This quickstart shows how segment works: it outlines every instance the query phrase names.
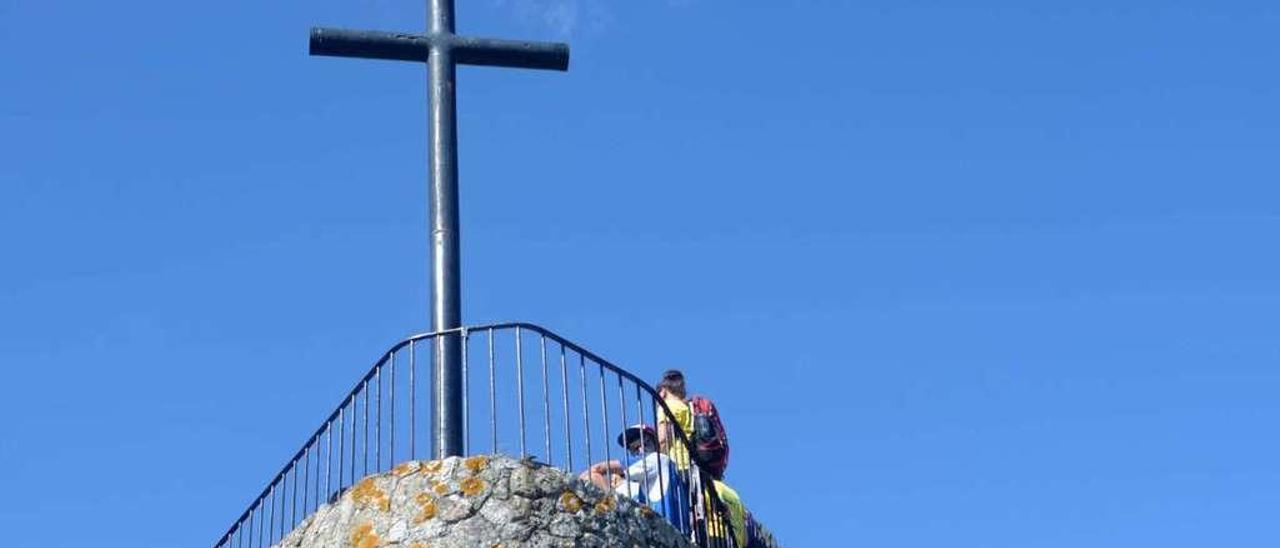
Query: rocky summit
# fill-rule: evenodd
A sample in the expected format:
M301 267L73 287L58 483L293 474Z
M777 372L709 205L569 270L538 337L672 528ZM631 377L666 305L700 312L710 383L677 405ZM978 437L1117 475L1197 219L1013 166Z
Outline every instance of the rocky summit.
M276 546L293 548L348 547L363 548L386 547L420 548L437 547L463 547L640 546L681 547L692 546L675 528L650 509L599 490L558 469L539 463L502 456L481 456L401 463L389 472L368 476L316 511Z

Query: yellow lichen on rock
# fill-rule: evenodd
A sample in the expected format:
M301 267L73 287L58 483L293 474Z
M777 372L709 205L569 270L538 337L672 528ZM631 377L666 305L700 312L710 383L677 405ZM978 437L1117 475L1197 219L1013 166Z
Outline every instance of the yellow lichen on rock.
M490 457L482 455L477 455L465 459L464 462L465 467L474 475L488 466Z
M378 545L380 538L373 529L372 523L365 523L360 525L352 532L351 539L351 544L356 548L374 548Z
M432 481L431 484L432 490L437 494L442 496L447 494L450 490L448 484L441 482L436 481Z
M439 460L432 460L421 463L421 468L423 472L432 474L437 473L442 469L443 462Z
M415 501L421 506L421 510L418 515L414 517L414 524L419 524L435 517L438 510L435 499L430 493L420 493L415 497Z
M417 461L409 461L396 465L391 472L398 477L402 477L413 473L419 471L421 467L421 463Z
M461 481L460 488L463 494L469 497L474 496L482 492L487 487L487 483L482 479L473 477L469 477Z
M565 491L559 498L560 506L566 511L570 513L576 513L581 510L583 503L582 499L577 494L572 491Z
M603 514L613 510L616 506L616 502L612 496L604 496L599 502L595 504L594 509L597 514Z
M385 512L389 510L390 500L386 492L379 488L372 477L361 480L352 491L352 499L357 505L366 506L374 506Z

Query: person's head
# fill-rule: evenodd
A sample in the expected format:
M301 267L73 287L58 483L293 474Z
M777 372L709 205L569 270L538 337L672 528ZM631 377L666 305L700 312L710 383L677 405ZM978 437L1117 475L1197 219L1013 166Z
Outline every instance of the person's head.
M639 424L630 427L617 437L617 442L629 452L633 454L645 454L654 451L658 445L657 433L651 426L643 424Z
M662 377L657 386L659 392L663 397L670 396L682 399L687 398L684 375L680 370L670 369L663 373Z

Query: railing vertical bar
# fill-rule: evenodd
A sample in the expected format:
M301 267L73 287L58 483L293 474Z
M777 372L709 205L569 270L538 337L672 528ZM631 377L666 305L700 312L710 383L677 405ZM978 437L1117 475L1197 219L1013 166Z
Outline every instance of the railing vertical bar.
M319 442L319 435L317 435L313 443L312 451L308 463L309 467L313 466L311 462L314 462L314 473L311 480L313 484L310 489L306 494L310 498L311 510L312 513L319 509L319 501L318 503L320 477L319 472L320 449Z
M571 428L569 412L569 393L567 376L566 351L564 344L560 342L560 356L562 400L562 408L564 420L565 450L565 455L567 463L567 470L571 471L574 470L573 459Z
M310 445L308 445L303 454L303 475L302 508L302 513L304 518L308 514L307 510L308 506L308 498L310 491L310 477L309 473L310 469Z
M251 505L245 520L241 525L247 529L249 548L253 548L254 544L255 518L255 511Z
M625 431L629 426L626 410L627 405L623 377L619 374L615 374L617 380L619 400L621 424L620 433L625 433ZM624 445L624 456L626 455L625 436L623 437ZM630 479L628 475L627 479Z
M263 545L263 540L264 520L262 519L263 509L263 503L262 499L258 499L254 513L256 517L255 522L258 529L257 540L257 546L261 548Z
M369 475L369 387L369 380L365 380L365 388L360 391L365 393L365 428L360 429L365 439L365 446L361 448L362 455L360 456L361 466L361 479L365 476Z
M369 467L369 458L370 454L369 447L370 430L369 426L370 408L370 393L368 380L364 380L362 391L364 395L363 426L363 442L362 469L362 476L367 476Z
M488 329L487 344L488 343L489 390L490 412L491 446L491 453L497 454L498 450L496 387L495 356L494 330L492 327Z
M292 481L290 482L291 492L291 505L289 531L297 522L297 515L298 511L297 506L298 493L297 470L297 460L295 459L291 464Z
M662 515L669 520L673 514L670 510L668 496L670 492L667 488L666 483L670 482L672 478L664 479L674 465L672 460L662 452L661 443L654 448L657 455L655 464L658 468L657 473L659 491L662 495L661 502ZM650 397L649 416L653 419L651 423L655 426L655 436L657 432L656 428L659 423L657 419L658 408L656 400ZM637 386L637 404L641 409L641 422L646 422L641 401L643 396Z
M396 352L391 352L389 379L389 444L389 468L395 466L396 462L395 451L395 438L396 434L395 421L396 415L395 400L395 396L397 388L395 381L396 363Z
M357 429L358 410L357 401L357 394L352 394L349 399L349 405L351 409L351 430L350 465L350 482L348 485L354 486L356 477Z
M623 481L627 482L629 490L631 487L631 480L629 468L625 464L625 459L628 454L629 449L625 443L626 441L625 432L628 427L628 423L626 411L627 404L626 400L622 375L615 372L617 382L619 397L621 427L619 431L623 441L623 446L620 460L624 460L623 468Z
M315 455L315 480L313 509L318 510L321 504L320 500L321 494L320 486L321 474L320 444L321 436L323 434L318 433L315 439L314 453Z
M413 411L417 397L417 392L413 383L413 370L418 369L415 366L417 359L417 352L413 345L416 341L411 341L408 344L408 460L415 460L417 457L417 449L413 445L413 428L416 414Z
M338 430L339 444L339 464L337 478L337 490L341 491L343 486L345 463L345 442L346 438L345 433L345 405L339 408L339 426Z
M642 471L644 479L636 489L645 489L645 499L648 505L652 508L652 501L650 497L651 493L647 493L648 487L648 461L647 442L642 430L640 437L641 443L641 457ZM644 424L644 419L643 404L641 394L641 390L638 385L634 385L636 397L637 413L637 423ZM658 450L655 446L654 451Z
M261 530L261 501L259 498L250 514L250 524L249 528L250 542L251 547L262 547ZM255 535L255 530L258 531Z
M710 511L714 513L715 518L714 525L715 536L717 540L718 545L723 547L728 548L728 540L724 532L725 522L725 517L722 511L722 502L719 497L718 491L716 491L713 479L708 475L706 481L706 492L709 493L709 499Z
M708 477L707 482L709 487L708 492L711 493L712 509L716 516L715 527L720 545L729 548L730 545L727 533L727 516L724 511L724 505L715 487L714 478Z
M519 431L521 455L522 458L527 455L525 433L524 385L523 370L522 341L522 336L521 329L518 325L515 329L515 343L517 374L517 403L519 410Z
M699 481L698 486L698 511L701 518L698 527L698 535L704 546L715 546L715 542L712 533L713 524L711 515L709 511L709 505L704 482L701 480L702 476L698 474Z
M288 488L289 486L287 473L282 475L280 495L280 516L278 538L283 539L286 528L286 519Z
M268 515L267 544L274 544L275 522L275 509L276 505L275 498L275 484L273 483L269 492L268 496L270 500L270 506Z
M325 492L324 496L326 503L332 495L333 455L333 422L331 418L327 423L325 431L327 441L326 446L325 479Z
M580 391L582 398L583 435L586 449L586 462L589 466L593 461L592 458L590 428L589 405L587 391L587 376L585 366L585 357L579 352Z
M706 496L700 481L699 486L699 491L704 493L702 497L703 502L701 505L703 516L699 530L699 536L700 544L712 548L716 548L718 545L711 533L712 526L705 501Z
M551 418L549 396L549 389L548 366L546 355L546 336L540 334L539 339L540 350L542 397L545 454L548 464L554 465L555 462L552 455L551 446Z
M381 377L382 365L379 364L375 372L376 386L375 409L376 407L375 420L375 471L382 471L381 453L382 439L381 435L382 417L382 386Z
M727 548L732 548L730 514L727 506L721 498L717 489L715 493L716 507L716 511L719 518L718 522L718 527L721 533L722 544ZM712 478L711 483L714 488L715 485L714 478Z
M599 376L598 376L601 398L602 420L602 444L604 448L606 464L611 461L611 456L608 427L608 409L605 368L602 363L598 363L599 369ZM613 485L613 477L612 467L606 466L607 472L608 484Z
M463 386L462 391L463 423L463 444L462 451L463 455L468 455L470 446L470 418L469 393L468 344L470 333L464 326L461 331L460 335L461 343L461 357L462 379Z
M279 519L277 523L276 530L272 532L280 540L283 536L283 530L284 524L287 518L287 474L282 473L279 484L278 496L280 508L279 511Z
M675 508L668 506L668 510L672 510L681 516L680 521L680 529L687 537L691 530L690 516L691 506L688 501L690 487L684 476L685 471L681 470L677 461L669 455L672 451L668 450L664 453L668 456L668 469L670 473L668 483L676 482L676 487L682 487L682 489L675 489L677 498L673 500ZM659 424L659 416L665 416L665 412L658 402L656 398L651 398L653 410L653 420L655 425ZM681 443L675 436L669 436L669 447ZM670 425L675 422L669 420L666 424ZM659 443L659 451L663 450Z

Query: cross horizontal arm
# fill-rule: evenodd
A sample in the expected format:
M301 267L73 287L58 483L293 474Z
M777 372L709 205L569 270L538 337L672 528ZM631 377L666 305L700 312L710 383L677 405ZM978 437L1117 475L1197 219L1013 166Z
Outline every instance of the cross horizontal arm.
M403 33L325 28L312 28L310 40L310 54L315 55L426 62L433 48L444 48L450 51L455 62L463 64L567 71L569 58L568 44L558 43L516 41L448 35L419 35Z
M403 33L325 28L317 28L311 30L309 54L314 55L427 62L431 47L431 40L428 36Z
M463 64L566 71L569 63L569 48L567 44L558 43L516 41L455 36L451 38L453 54L456 62Z

